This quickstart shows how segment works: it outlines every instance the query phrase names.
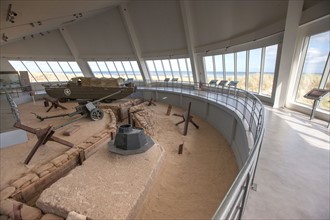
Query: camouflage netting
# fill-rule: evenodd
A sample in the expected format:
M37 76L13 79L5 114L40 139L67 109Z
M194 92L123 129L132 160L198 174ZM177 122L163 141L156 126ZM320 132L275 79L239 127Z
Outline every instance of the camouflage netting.
M76 82L81 81L81 85L84 86L90 86L107 87L117 87L123 84L123 79L121 78L105 78L87 77L75 77L70 80L74 83L78 83Z

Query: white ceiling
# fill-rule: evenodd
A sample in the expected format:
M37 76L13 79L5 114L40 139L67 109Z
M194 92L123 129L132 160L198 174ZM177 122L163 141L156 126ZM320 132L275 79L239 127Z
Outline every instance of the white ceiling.
M150 56L164 51L164 54L181 54L187 51L183 20L179 0L157 0L153 1L133 0L7 0L0 0L0 23L0 45L3 46L26 38L31 40L44 35L48 36L52 33L57 36L60 27L68 27L70 33L78 47L81 56L94 56L106 54L125 56L133 53L125 26L120 15L120 11L117 6L123 3L127 3L129 14L143 54ZM288 0L217 0L191 0L188 7L191 12L193 43L195 47L205 47L246 35L255 33L266 28L272 29L268 34L284 31L284 24ZM9 4L13 5L11 10L17 13L13 23L6 20ZM304 0L304 10L310 8L324 0ZM8 37L7 42L2 39L3 35ZM76 18L75 14L82 13L81 17ZM93 39L89 35L93 33Z
M94 1L66 0L41 0L37 1L25 0L1 0L0 3L1 8L0 15L0 23L1 37L4 33L8 38L8 42L20 39L25 36L29 36L39 34L47 34L47 31L51 31L69 23L73 23L79 20L85 19L94 15L102 12L124 1L116 0L100 0ZM14 24L7 20L8 7L11 3L11 10L17 13L17 15L14 19ZM78 14L78 18L73 15ZM37 24L41 21L41 25Z

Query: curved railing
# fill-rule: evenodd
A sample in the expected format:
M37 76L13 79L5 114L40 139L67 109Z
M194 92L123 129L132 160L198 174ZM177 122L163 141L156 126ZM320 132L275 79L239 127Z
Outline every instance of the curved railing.
M136 85L140 89L162 90L164 91L173 92L198 96L213 102L221 104L234 111L248 129L249 133L252 135L253 145L249 152L249 154L241 169L222 202L213 216L212 219L241 219L246 203L249 191L253 185L254 177L264 134L264 108L260 100L254 95L244 90L226 86L219 86L199 83L195 84L172 82L152 82L146 85L143 83Z

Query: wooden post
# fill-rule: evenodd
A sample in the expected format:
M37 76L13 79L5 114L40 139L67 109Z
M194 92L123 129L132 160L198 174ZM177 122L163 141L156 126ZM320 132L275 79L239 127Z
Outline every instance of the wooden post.
M183 152L183 144L180 144L179 147L178 154L182 154Z
M172 106L173 105L169 104L168 107L166 115L170 116L169 115L171 114Z

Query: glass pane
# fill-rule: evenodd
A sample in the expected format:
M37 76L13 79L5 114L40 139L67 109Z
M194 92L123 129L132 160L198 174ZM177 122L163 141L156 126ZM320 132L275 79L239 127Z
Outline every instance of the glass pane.
M188 74L188 72L186 64L186 60L183 58L182 59L178 59L179 65L181 71L182 81L185 82L190 82Z
M161 61L162 60L154 60L154 64L158 75L160 81L163 81L165 78L165 76Z
M225 64L226 76L226 80L231 81L235 80L234 79L234 54L232 53L230 54L225 54Z
M237 83L237 88L244 89L245 91L245 84L246 64L246 51L241 51L243 52L239 52L236 54L237 60L237 81L239 81L238 85Z
M130 78L134 80L135 78L135 76L129 61L123 61L122 63L126 72L128 78Z
M80 68L76 62L68 62L68 63L72 69L76 76L84 76Z
M157 81L158 79L157 73L156 73L153 61L149 60L145 62L147 63L147 65L151 78L151 80L153 80Z
M43 73L48 80L48 81L52 82L56 82L60 81L58 80L53 72L49 66L46 61L37 61L35 62L39 68Z
M136 77L136 80L143 80L143 78L140 71L137 61L130 61L131 65Z
M103 77L103 76L96 62L92 61L88 62L88 64L93 73L94 76L99 78Z
M38 67L35 63L34 61L22 61L25 66L28 70L33 76L36 80L38 82L48 82L47 80Z
M215 62L215 63L216 79L219 80L219 81L224 79L223 70L223 64L222 55L216 55L218 56L214 56Z
M260 72L261 62L261 53L262 49L260 48L258 48L250 51L249 64L249 70L248 87L248 91L250 91L258 93L259 89Z
M177 59L171 59L170 62L172 69L174 79L175 78L177 78L181 81L182 81L180 73Z
M50 67L55 74L59 80L59 81L63 82L68 81L68 79L64 73L63 72L61 68L58 63L59 62L53 61L49 61L48 63Z
M110 72L113 77L119 77L119 75L115 66L113 62L111 61L107 61L106 64Z
M330 94L328 91L327 95L326 95L322 98L320 102L319 107L320 108L324 110L330 111ZM325 85L324 89L330 90L330 74L328 74L327 81Z
M207 56L205 57L204 58L204 62L206 74L206 81L207 83L210 82L210 81L215 79L214 73L213 62L213 57L211 56Z
M330 31L319 34L310 37L309 43L300 81L298 87L296 97L296 101L307 105L312 106L313 100L307 99L303 97L307 92L314 88L318 88L320 83L328 57L330 44L329 45L330 39Z
M162 60L163 65L165 73L165 76L168 78L173 78L171 68L169 61L170 60Z
M58 62L62 69L69 79L74 78L75 76L75 74L73 73L71 68L67 62Z
M125 80L127 79L127 77L121 62L120 61L116 61L114 62L116 69L117 67L117 69L119 76Z
M271 96L272 92L273 83L274 79L274 75L276 62L277 50L278 46L277 45L273 45L273 46L266 47L265 52L264 70L263 73L262 87L261 94L268 96Z
M30 73L25 67L22 63L21 61L15 61L9 60L9 62L13 67L16 71L28 71L30 82L36 82L36 81Z
M111 76L107 67L104 61L98 61L97 63L99 68L103 75L103 77L105 77L110 78Z

